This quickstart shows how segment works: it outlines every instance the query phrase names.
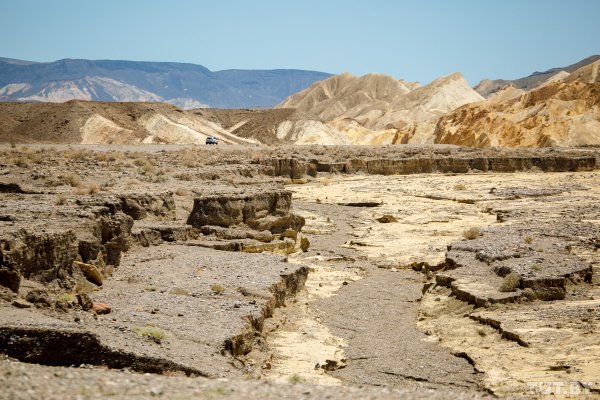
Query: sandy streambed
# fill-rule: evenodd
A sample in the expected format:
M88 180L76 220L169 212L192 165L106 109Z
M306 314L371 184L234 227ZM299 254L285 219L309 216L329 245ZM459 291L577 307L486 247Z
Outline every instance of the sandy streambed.
M264 377L269 380L280 382L304 382L313 384L332 385L341 385L340 380L327 374L325 370L328 364L333 368L339 368L345 365L344 349L347 345L343 339L333 335L330 331L321 321L322 316L319 310L313 306L317 300L333 296L338 289L349 282L361 279L361 270L354 268L341 269L324 260L323 257L318 256L311 258L310 271L306 284L306 290L297 296L296 302L286 309L277 312L286 316L276 315L275 319L281 318L282 322L278 330L274 331L268 338L268 344L273 352L273 357L270 370L265 371Z

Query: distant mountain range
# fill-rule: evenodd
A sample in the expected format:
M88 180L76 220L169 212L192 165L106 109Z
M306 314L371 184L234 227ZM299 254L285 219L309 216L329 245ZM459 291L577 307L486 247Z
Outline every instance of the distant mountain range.
M200 66L184 64L70 60L47 64L40 64L17 60L0 60L0 67L17 73L19 79L10 82L0 70L2 83L0 94L6 100L15 99L28 102L0 102L0 142L114 144L159 143L203 144L208 136L215 136L224 144L308 144L331 145L448 144L478 147L600 146L600 56L593 56L565 68L556 68L515 80L488 80L473 89L460 73L453 73L423 85L380 74L369 74L359 77L346 73L319 80L266 109L250 109L261 92L264 106L277 97L273 94L296 90L299 80L318 74L301 71L230 71L212 72ZM180 108L198 107L200 101L214 107L240 107L244 109L202 108L184 111ZM109 98L108 102L70 100L74 98L92 99ZM176 105L162 104L165 98ZM191 97L194 92L205 97Z
M167 102L182 108L212 107L217 108L249 108L272 107L287 97L331 75L323 72L284 69L270 70L234 70L212 71L200 65L180 63L70 59L41 63L0 57L0 101L30 101L61 102L76 99L100 101L138 101Z
M488 97L508 85L527 91L536 87L551 77L562 71L569 73L571 73L585 66L600 60L600 55L593 55L574 64L564 67L557 67L541 72L535 72L526 77L513 80L496 79L496 80L485 79L473 88L484 97Z

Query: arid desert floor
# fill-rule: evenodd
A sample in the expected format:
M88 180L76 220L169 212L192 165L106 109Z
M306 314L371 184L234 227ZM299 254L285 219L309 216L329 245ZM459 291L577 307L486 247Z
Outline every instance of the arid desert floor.
M600 154L598 148L494 150L469 149L452 146L289 146L273 147L148 145L138 146L2 145L0 155L0 397L9 399L118 398L340 398L592 398L600 393Z

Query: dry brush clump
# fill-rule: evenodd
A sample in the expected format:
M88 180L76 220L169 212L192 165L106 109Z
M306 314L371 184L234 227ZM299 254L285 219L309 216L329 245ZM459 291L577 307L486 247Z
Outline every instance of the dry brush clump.
M210 285L211 292L214 294L219 295L224 293L225 292L225 288L221 285L217 283L215 284Z
M187 189L180 187L176 189L175 194L178 196L182 196L182 197L186 196L191 195L191 192Z
M167 336L165 332L157 328L149 327L136 327L132 330L139 335L150 339L159 344L164 340Z
M179 180L184 181L192 181L193 179L193 175L189 173L179 173L181 174L176 174L174 177Z
M61 180L62 179L64 183L72 187L79 187L82 185L82 181L80 176L75 173L71 172L69 172L61 176Z
M55 203L57 205L63 205L67 203L68 197L64 194L59 194L56 196Z
M505 292L511 292L516 290L520 285L520 276L514 273L509 273L509 274L505 276L503 280L499 289L500 291Z
M92 154L92 151L88 149L84 148L72 149L74 148L70 148L63 152L63 157L68 160L75 161L84 161L88 159Z
M199 166L199 157L197 153L192 150L186 150L182 152L178 158L181 164L189 168L194 168Z
M473 240L481 236L481 231L476 227L471 227L463 232L463 237L468 240Z

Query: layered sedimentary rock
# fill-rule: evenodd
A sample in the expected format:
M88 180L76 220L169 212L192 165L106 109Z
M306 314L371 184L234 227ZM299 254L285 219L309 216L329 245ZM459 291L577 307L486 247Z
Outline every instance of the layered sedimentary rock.
M277 129L277 137L299 144L317 143L322 144L379 144L402 143L431 143L433 139L432 134L436 119L445 113L465 104L484 100L481 96L471 89L461 74L456 73L437 79L423 87L417 84L395 79L386 75L373 74L357 77L347 74L338 75L316 83L307 89L288 98L276 107L281 108L293 108L298 112L295 120L282 122Z
M568 75L518 96L498 101L491 100L484 102L463 106L440 118L435 129L435 143L480 147L536 147L559 146L563 147L593 145L600 143L600 85L598 81L600 61L596 61Z

